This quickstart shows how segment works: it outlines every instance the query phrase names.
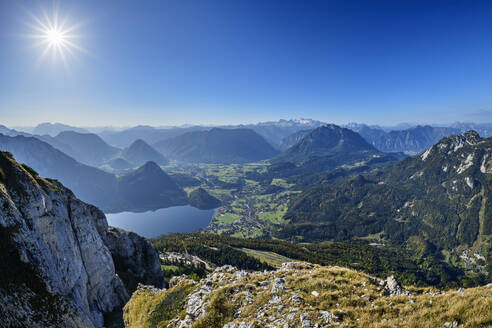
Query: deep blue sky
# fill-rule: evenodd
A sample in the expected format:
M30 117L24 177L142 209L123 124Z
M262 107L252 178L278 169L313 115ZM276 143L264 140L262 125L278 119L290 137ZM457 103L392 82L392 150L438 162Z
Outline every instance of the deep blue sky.
M69 60L68 71L60 58L37 60L44 49L32 47L34 40L21 36L32 31L25 23L33 21L27 12L42 17L41 7L52 13L52 1L16 1L0 0L0 125L30 125L46 121L56 121L79 125L163 125L187 123L222 124L304 117L339 123L353 121L382 124L402 122L443 123L458 121L492 122L492 1L454 0L384 0L296 1L238 0L210 1L206 0L112 1L60 1L60 17L68 16L71 24L84 23L76 31L85 37L76 41L90 53L77 52L77 58Z

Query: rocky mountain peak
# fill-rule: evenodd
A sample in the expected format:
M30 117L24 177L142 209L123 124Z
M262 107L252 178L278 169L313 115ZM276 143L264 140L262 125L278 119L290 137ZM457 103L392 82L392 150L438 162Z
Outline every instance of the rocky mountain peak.
M453 135L442 139L436 144L424 152L420 157L424 162L432 155L438 154L445 155L450 155L467 146L473 146L479 143L484 140L480 136L476 131L471 130L464 133L458 134Z
M455 149L458 149L466 145L475 145L479 143L482 139L477 132L473 130L468 131L460 134L456 134L442 140L437 144L440 147L444 147L441 145L446 145Z

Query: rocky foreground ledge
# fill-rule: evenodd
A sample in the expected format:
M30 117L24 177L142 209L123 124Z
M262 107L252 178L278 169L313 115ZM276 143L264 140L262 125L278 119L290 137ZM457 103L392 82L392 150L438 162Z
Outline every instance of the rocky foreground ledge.
M219 267L198 283L183 276L173 278L167 290L140 285L124 309L125 327L213 327L236 328L271 327L408 327L484 327L492 325L492 285L468 289L451 290L443 292L429 288L402 288L393 276L383 280L349 269L338 267L326 267L300 262L290 262L275 271L251 272L242 271L230 266Z

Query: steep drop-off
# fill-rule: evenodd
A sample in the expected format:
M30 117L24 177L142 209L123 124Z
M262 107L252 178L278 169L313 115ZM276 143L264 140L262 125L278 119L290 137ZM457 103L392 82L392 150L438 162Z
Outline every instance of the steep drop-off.
M17 163L9 152L0 151L0 240L2 252L0 264L0 327L102 327L104 314L120 309L128 299L128 292L115 271L115 267L110 250L106 245L115 245L117 241L109 242L107 221L103 213L96 207L85 203L76 198L73 193L55 180L42 178L29 166ZM154 251L150 262L157 260L157 255ZM121 271L128 271L128 266L123 266ZM140 237L140 243L148 243ZM141 257L139 253L130 256ZM143 258L142 262L150 261Z

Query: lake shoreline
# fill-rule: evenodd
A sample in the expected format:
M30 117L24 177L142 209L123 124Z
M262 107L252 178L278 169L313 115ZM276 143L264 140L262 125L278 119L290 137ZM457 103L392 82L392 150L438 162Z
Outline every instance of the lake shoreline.
M164 208L151 211L141 212L133 212L105 213L109 225L129 231L134 232L147 238L152 238L171 233L181 233L198 231L208 226L214 216L216 209L206 210L201 210L190 205L184 205Z

